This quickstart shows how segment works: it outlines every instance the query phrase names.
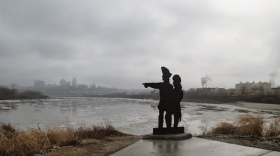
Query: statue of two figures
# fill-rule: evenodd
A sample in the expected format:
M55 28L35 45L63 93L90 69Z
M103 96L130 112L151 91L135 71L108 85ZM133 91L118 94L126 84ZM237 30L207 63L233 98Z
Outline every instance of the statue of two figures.
M173 87L170 83L170 80L169 80L172 75L166 67L161 67L162 72L162 76L163 82L155 83L143 83L143 84L145 88L150 87L155 89L159 89L160 95L160 101L158 107L159 111L158 124L158 128L154 128L153 133L154 134L165 134L180 133L184 133L184 127L178 127L178 124L181 120L181 108L180 103L183 97L183 93L181 83L181 79L179 75L175 75L172 77L173 81ZM165 111L165 119L167 128L163 128L164 114ZM173 128L171 128L172 124L172 115L174 115L174 124Z

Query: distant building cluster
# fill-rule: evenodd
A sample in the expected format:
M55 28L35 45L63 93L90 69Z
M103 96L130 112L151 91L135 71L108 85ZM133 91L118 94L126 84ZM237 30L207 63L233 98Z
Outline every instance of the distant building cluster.
M244 83L240 82L240 83L235 85L235 90L237 91L241 91L245 89L248 91L250 91L262 89L266 91L271 90L271 83L270 83L259 81L258 83L252 82L253 83L248 82Z
M33 88L36 89L43 89L45 86L45 82L40 80L34 80L34 84Z
M270 83L260 81L258 82L247 82L245 83L241 82L237 84L235 84L235 88L226 89L224 88L196 88L196 90L201 92L206 91L210 93L217 94L221 94L240 95L255 95L260 94L260 93L264 95L273 93L276 91L280 91L280 87L276 88L271 88L272 84Z
M125 92L129 94L136 94L139 92L143 92L143 90L129 90L114 88L101 87L101 86L96 87L95 83L92 83L92 85L80 84L78 84L77 79L74 77L71 82L64 79L59 80L59 85L53 84L45 84L45 81L39 80L34 80L34 84L33 87L22 87L16 84L11 84L10 86L6 86L12 89L16 89L20 91L30 90L39 91L43 93L44 94L51 96L66 96L87 95L97 95L114 94L123 93Z

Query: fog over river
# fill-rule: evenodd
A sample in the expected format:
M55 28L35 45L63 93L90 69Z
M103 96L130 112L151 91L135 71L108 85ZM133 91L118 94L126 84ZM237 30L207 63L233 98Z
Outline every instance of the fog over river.
M69 124L75 127L84 126L90 126L94 124L103 124L110 122L115 127L122 132L136 135L140 135L152 133L152 128L157 127L158 108L157 110L158 100L147 100L112 98L94 98L80 97L70 98L69 98L34 100L1 100L0 105L2 109L0 112L0 121L4 123L9 123L23 130L28 127L37 128L37 124L42 129L49 125L55 125L65 127ZM210 104L202 103L182 102L182 122L179 123L179 126L184 126L191 134L200 134L201 132L200 126L206 126L210 127L220 122L234 122L240 114L256 112L258 110L244 108L223 104ZM267 111L262 111L264 118L270 120L280 113L277 111ZM11 106L15 106L15 108L9 107Z

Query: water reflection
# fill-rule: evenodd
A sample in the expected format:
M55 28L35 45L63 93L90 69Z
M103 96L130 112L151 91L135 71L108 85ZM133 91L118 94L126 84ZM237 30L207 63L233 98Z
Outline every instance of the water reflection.
M177 150L178 152L179 145L177 145L181 142L177 141L171 141L173 140L167 141L162 141L160 142L156 140L153 140L153 149L157 150L158 152L162 152L164 153L160 153L163 155L176 153Z

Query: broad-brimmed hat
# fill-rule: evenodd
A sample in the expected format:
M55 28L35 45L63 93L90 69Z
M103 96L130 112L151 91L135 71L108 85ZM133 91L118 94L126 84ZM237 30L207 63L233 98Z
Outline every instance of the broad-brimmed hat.
M169 77L170 78L172 74L173 73L170 73L168 69L165 67L161 67L162 73L164 77Z

